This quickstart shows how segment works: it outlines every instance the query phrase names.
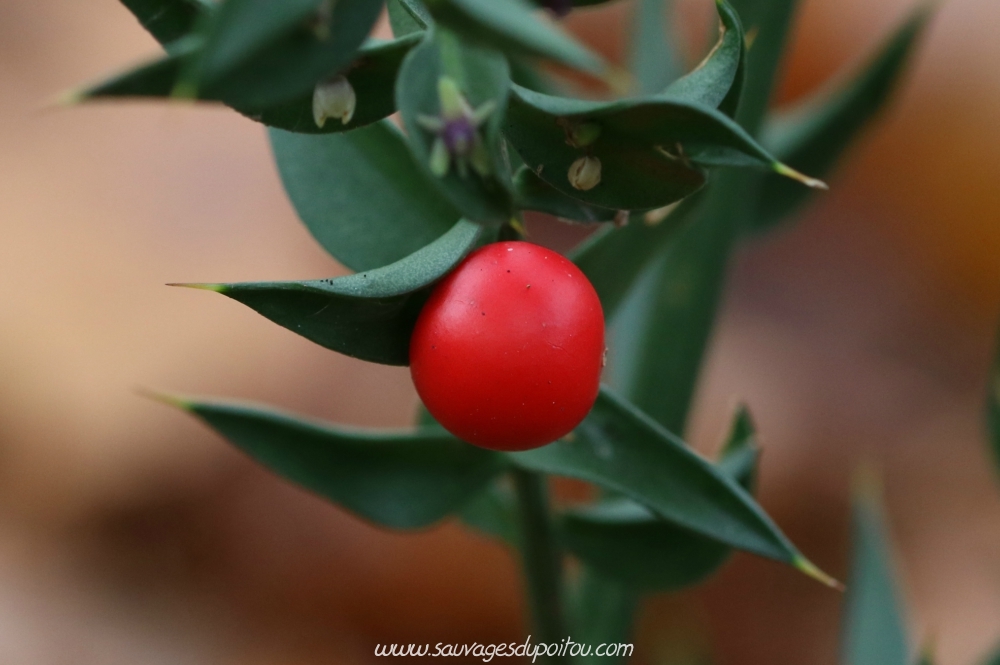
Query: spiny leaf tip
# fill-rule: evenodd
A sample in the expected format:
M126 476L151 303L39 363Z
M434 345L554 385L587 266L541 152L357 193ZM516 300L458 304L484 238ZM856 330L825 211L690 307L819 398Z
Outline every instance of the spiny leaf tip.
M774 171L780 175L793 179L811 188L823 190L828 190L829 188L825 182L819 179L807 176L783 163L775 162L773 166Z
M138 395L187 411L193 409L193 403L189 400L175 394L155 390L141 386L134 389Z
M827 586L838 591L843 592L846 590L846 586L841 582L837 580L820 569L808 560L800 555L793 560L792 565L801 572Z
M166 286L188 288L210 291L220 293L224 293L227 286L223 284L201 283L168 283Z

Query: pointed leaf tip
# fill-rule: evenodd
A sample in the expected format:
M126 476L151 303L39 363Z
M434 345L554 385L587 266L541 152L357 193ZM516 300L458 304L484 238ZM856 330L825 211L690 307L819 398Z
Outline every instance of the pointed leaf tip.
M803 557L800 556L795 558L792 564L796 569L826 586L841 592L846 591L846 586L841 582L826 573L820 569L811 562Z
M224 293L227 286L223 284L201 283L168 283L167 286L186 288L210 291L220 293Z
M773 169L778 174L795 180L813 189L828 190L829 188L825 182L819 179L810 177L780 162L775 162Z
M162 403L174 407L187 411L192 409L194 403L187 399L175 394L159 391L140 386L135 388L135 392L139 395Z

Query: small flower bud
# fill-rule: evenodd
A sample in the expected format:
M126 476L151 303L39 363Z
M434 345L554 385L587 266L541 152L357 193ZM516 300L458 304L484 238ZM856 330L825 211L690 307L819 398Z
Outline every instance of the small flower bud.
M318 84L314 90L313 101L313 114L316 125L321 128L325 125L326 120L330 118L340 119L343 124L347 124L352 119L356 105L356 97L355 92L349 81L343 76L337 76L332 79Z
M601 163L598 158L591 156L586 156L578 159L571 164L568 173L568 179L571 185L576 189L583 191L590 190L599 184L601 180Z
M594 143L599 137L601 133L601 125L591 122L585 122L572 126L567 133L567 143L574 147L580 148L588 146Z

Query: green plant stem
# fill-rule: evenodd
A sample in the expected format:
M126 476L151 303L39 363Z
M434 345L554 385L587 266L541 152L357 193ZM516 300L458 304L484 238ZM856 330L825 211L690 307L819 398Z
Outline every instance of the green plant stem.
M536 637L532 642L549 644L560 643L567 635L562 600L563 596L561 554L558 547L550 518L548 496L545 478L542 474L516 469L512 473L518 499L518 509L522 533L521 551L532 611ZM548 663L565 663L568 659L556 656L546 658Z

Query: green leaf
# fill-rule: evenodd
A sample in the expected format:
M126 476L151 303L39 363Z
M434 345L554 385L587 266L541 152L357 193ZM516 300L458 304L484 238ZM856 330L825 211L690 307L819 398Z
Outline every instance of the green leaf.
M571 609L573 634L581 636L584 641L594 645L631 643L635 618L639 608L640 597L636 591L603 577L591 570L585 568L581 572L578 584L572 597ZM582 665L613 665L624 661L624 655L619 657L597 656L592 649L589 656L580 658L576 661Z
M567 513L561 522L561 535L567 549L600 574L633 589L647 591L672 591L697 583L713 572L729 557L731 549L714 540L661 519L643 505L628 499L610 499L584 509Z
M599 222L614 221L618 215L618 211L588 205L559 191L543 180L530 169L523 167L515 174L513 182L518 208L547 213L566 220L581 222Z
M498 540L516 550L521 547L521 527L518 520L516 499L512 490L498 479L481 492L462 509L459 515L465 524L480 532Z
M694 103L658 96L609 102L593 102L545 95L514 85L504 133L527 165L555 188L588 204L614 209L643 210L668 205L697 191L705 183L705 175L696 164L737 166L762 165L816 187L823 184L797 174L778 162L731 119L717 110ZM572 164L584 156L596 157L602 164L600 184L586 191L574 189L567 175ZM573 147L571 136L582 127L595 127L600 134L585 147Z
M403 59L412 47L419 42L420 36L414 35L390 41L373 41L364 45L344 74L356 92L357 104L352 120L345 124L335 120L328 121L322 128L316 124L313 115L313 94L311 90L291 101L256 110L240 106L238 101L229 104L248 117L269 126L294 132L319 134L341 132L370 124L395 113L394 84ZM200 48L200 41L195 37L176 44L169 55L68 95L66 101L70 103L106 98L135 97L169 97L174 90L184 59Z
M793 17L799 0L730 0L740 18L745 31L753 40L746 53L745 76L740 106L736 119L751 135L756 136L766 115L772 92L786 48Z
M575 431L571 441L563 440L534 450L507 454L515 463L531 470L581 479L622 494L648 507L663 519L724 544L787 563L827 584L837 584L802 556L745 490L674 436L634 407L603 389L592 412Z
M632 21L632 38L630 42L630 68L635 84L635 93L639 95L651 95L662 91L681 74L681 64L679 55L668 33L672 27L667 20L667 11L673 9L672 4L669 0L639 0L635 5Z
M634 332L637 339L630 350L639 360L628 394L641 409L671 431L683 431L707 346L710 341L718 307L728 271L729 260L738 237L738 222L744 199L740 186L745 182L736 174L726 174L706 195L706 204L694 221L682 227L673 237L655 265L650 294L641 304L645 311L642 317L643 325Z
M763 142L787 163L821 177L827 176L852 141L872 122L887 105L913 55L915 47L925 30L932 12L930 5L921 5L854 76L844 82L838 82L791 110L772 115L764 127ZM755 230L769 229L792 213L808 199L808 192L796 187L787 187L781 178L765 177L756 214L752 221Z
M316 134L342 132L369 125L393 114L396 110L394 90L395 82L404 58L421 39L417 34L390 41L374 41L366 44L357 52L357 57L343 74L356 92L356 108L350 122L343 123L338 120L328 120L321 129L313 118L313 95L311 90L290 102L269 107L259 112L247 111L248 116L268 126L295 132Z
M707 57L691 72L669 85L663 92L664 96L695 102L719 109L729 117L734 117L741 96L744 74L743 64L745 45L744 31L735 10L724 0L716 0L720 21L720 38Z
M284 0L226 0L197 31L204 39L204 46L186 62L175 94L185 97L219 99L244 109L260 110L293 100L310 92L318 82L337 73L349 64L375 24L383 4L381 0Z
M501 456L440 433L363 431L330 425L248 405L230 404L171 397L160 398L192 413L251 457L285 478L314 492L370 521L392 528L407 529L427 526L458 510L478 491L505 467Z
M439 237L454 225L460 214L436 189L428 176L416 166L404 138L391 122L386 120L352 132L315 136L272 130L270 136L281 178L297 213L320 244L343 264L356 271L368 270L399 261Z
M422 4L418 4L419 0L387 0L386 4L391 27L395 37L402 37L407 35L420 33L426 29L430 23L430 18Z
M752 494L756 487L760 451L756 438L756 429L749 412L745 405L739 405L722 451L721 457L717 465L719 469L734 479Z
M630 588L647 591L663 591L676 590L700 582L718 569L728 558L732 550L718 541L668 522L644 506L629 499L615 498L568 512L560 522L560 531L567 549L600 574ZM753 439L753 432L748 413L741 408L734 419L732 428L716 468L738 482L746 491L751 491L759 455Z
M699 196L682 202L671 211L654 211L648 214L633 214L626 226L621 228L607 227L592 235L570 254L572 259L588 277L600 297L606 318L611 321L632 286L643 271L662 250L678 230L696 216Z
M204 285L182 285L219 292L248 306L269 319L329 349L364 360L392 365L407 365L410 337L421 308L435 282L455 267L476 244L481 228L473 223L461 221L450 231L432 244L405 258L384 268L333 279L306 281Z
M201 0L121 0L143 26L160 44L165 46L189 34L203 15L210 10L210 6Z
M1000 648L998 648L995 653L992 654L984 663L984 665L1000 665Z
M513 213L508 170L500 148L500 131L506 107L510 82L508 65L504 57L495 51L471 46L460 42L452 33L434 27L428 30L422 43L411 51L404 61L396 86L396 99L409 139L410 146L419 167L464 217L480 223L498 225L508 221ZM488 103L495 107L486 122L480 129L490 160L492 175L484 177L472 171L464 176L452 167L444 177L433 176L430 169L431 153L437 136L420 125L418 118L439 116L441 110L437 84L443 75L453 79L471 106L477 109Z
M527 0L425 0L426 5L437 23L450 28L473 43L494 48L512 55L541 57L578 69L598 75L605 73L606 65L602 59L554 24L538 15L537 11Z
M843 661L852 665L907 665L911 660L898 592L896 586L882 512L875 491L866 486L855 499L854 513L852 566L846 602L844 625Z

